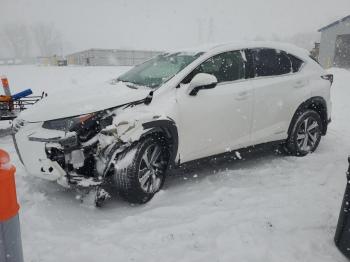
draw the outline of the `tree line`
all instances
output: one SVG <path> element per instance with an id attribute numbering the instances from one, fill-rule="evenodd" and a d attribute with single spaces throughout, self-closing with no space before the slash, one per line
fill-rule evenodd
<path id="1" fill-rule="evenodd" d="M 3 25 L 0 29 L 0 40 L 3 51 L 7 57 L 23 58 L 37 56 L 50 56 L 55 55 L 62 54 L 63 50 L 63 45 L 61 33 L 57 29 L 53 24 L 38 23 L 33 25 L 31 25 L 12 23 L 14 24 L 7 24 Z"/>

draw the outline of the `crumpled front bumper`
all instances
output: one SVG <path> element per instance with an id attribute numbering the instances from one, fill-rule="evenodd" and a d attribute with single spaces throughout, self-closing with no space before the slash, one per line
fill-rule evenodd
<path id="1" fill-rule="evenodd" d="M 45 140 L 56 139 L 54 138 L 64 137 L 65 133 L 63 131 L 55 130 L 49 130 L 41 128 L 42 122 L 38 123 L 28 123 L 24 126 L 20 128 L 17 132 L 12 135 L 14 144 L 18 155 L 27 172 L 32 175 L 48 180 L 53 181 L 57 181 L 64 178 L 66 174 L 65 170 L 56 162 L 49 159 L 48 158 L 45 151 Z"/>

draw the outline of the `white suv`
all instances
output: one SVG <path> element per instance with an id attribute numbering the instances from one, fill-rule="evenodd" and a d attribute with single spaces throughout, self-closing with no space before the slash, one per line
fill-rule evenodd
<path id="1" fill-rule="evenodd" d="M 316 149 L 322 136 L 326 134 L 331 112 L 330 91 L 333 76 L 328 74 L 310 57 L 307 51 L 287 44 L 259 42 L 245 42 L 212 46 L 196 50 L 185 50 L 165 53 L 137 66 L 111 82 L 75 90 L 59 97 L 49 96 L 30 109 L 23 112 L 14 124 L 15 133 L 14 140 L 20 159 L 29 173 L 61 184 L 68 187 L 97 187 L 97 203 L 105 196 L 103 188 L 111 184 L 128 202 L 146 203 L 163 185 L 167 170 L 188 162 L 254 145 L 278 141 L 292 155 L 303 156 Z"/>

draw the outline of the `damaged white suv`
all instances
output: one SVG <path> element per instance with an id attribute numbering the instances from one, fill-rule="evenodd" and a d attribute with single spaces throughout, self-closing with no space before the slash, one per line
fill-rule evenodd
<path id="1" fill-rule="evenodd" d="M 302 156 L 314 151 L 320 142 L 321 136 L 326 134 L 331 112 L 330 92 L 333 76 L 328 74 L 310 57 L 307 51 L 287 44 L 259 42 L 246 42 L 212 46 L 200 49 L 164 53 L 135 67 L 111 82 L 75 90 L 60 97 L 49 96 L 30 109 L 24 111 L 14 123 L 14 141 L 19 157 L 29 173 L 68 187 L 97 187 L 97 202 L 105 197 L 104 185 L 110 185 L 128 201 L 136 203 L 146 203 L 162 187 L 168 169 L 184 163 L 254 145 L 277 141 L 283 145 L 290 154 Z"/>

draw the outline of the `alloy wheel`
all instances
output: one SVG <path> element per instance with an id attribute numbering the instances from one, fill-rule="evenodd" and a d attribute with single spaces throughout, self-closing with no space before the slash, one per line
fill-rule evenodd
<path id="1" fill-rule="evenodd" d="M 311 152 L 316 148 L 319 138 L 321 134 L 320 129 L 320 127 L 317 121 L 312 117 L 307 117 L 300 125 L 297 134 L 297 144 L 300 150 L 307 152 Z"/>
<path id="2" fill-rule="evenodd" d="M 163 153 L 162 146 L 158 144 L 153 144 L 146 148 L 143 154 L 140 162 L 139 171 L 138 178 L 139 176 L 139 182 L 142 189 L 145 193 L 153 193 L 157 192 L 160 188 L 164 179 L 164 173 L 166 165 L 166 161 Z"/>

